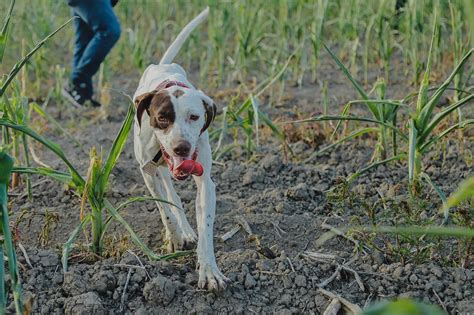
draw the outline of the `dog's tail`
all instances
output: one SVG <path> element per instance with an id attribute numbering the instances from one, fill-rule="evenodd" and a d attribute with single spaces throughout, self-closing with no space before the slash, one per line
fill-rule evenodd
<path id="1" fill-rule="evenodd" d="M 167 50 L 160 61 L 160 64 L 168 64 L 172 63 L 172 62 L 186 40 L 189 36 L 192 31 L 201 23 L 206 19 L 209 13 L 209 7 L 206 7 L 203 11 L 184 27 L 184 28 L 179 34 L 175 40 Z"/>

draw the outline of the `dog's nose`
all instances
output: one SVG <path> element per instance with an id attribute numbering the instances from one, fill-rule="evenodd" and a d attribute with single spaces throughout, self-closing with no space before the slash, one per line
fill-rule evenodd
<path id="1" fill-rule="evenodd" d="M 190 151 L 191 149 L 191 145 L 189 142 L 185 141 L 180 141 L 175 145 L 173 149 L 174 153 L 178 155 L 179 156 L 185 157 L 189 156 Z"/>

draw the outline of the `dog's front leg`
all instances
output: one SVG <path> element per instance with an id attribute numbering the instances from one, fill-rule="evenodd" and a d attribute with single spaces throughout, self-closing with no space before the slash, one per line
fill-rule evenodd
<path id="1" fill-rule="evenodd" d="M 213 225 L 215 217 L 216 198 L 215 185 L 210 176 L 212 159 L 209 143 L 206 141 L 199 150 L 200 154 L 199 162 L 204 166 L 204 174 L 200 177 L 194 176 L 197 186 L 196 209 L 196 214 L 198 234 L 198 243 L 197 250 L 199 278 L 198 285 L 201 289 L 206 287 L 211 290 L 225 289 L 226 285 L 229 280 L 222 274 L 217 265 L 214 252 L 213 239 Z"/>

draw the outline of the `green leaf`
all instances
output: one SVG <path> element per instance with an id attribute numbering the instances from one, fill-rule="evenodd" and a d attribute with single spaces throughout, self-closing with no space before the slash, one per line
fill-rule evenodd
<path id="1" fill-rule="evenodd" d="M 0 126 L 4 126 L 24 133 L 36 140 L 45 146 L 49 149 L 65 162 L 68 167 L 75 185 L 78 187 L 84 186 L 84 180 L 68 159 L 66 157 L 60 146 L 36 133 L 35 131 L 26 126 L 16 124 L 9 120 L 1 118 L 0 121 Z"/>
<path id="2" fill-rule="evenodd" d="M 0 98 L 4 94 L 6 89 L 21 69 L 36 52 L 53 36 L 67 25 L 73 20 L 78 17 L 73 17 L 63 24 L 37 44 L 27 55 L 17 62 L 11 70 L 5 81 L 4 80 L 0 88 Z"/>
<path id="3" fill-rule="evenodd" d="M 374 119 L 362 117 L 353 116 L 347 115 L 349 116 L 326 115 L 321 115 L 319 116 L 307 119 L 300 120 L 287 122 L 288 123 L 301 123 L 317 121 L 342 121 L 340 120 L 354 121 L 369 122 L 378 124 L 386 127 L 392 130 L 393 130 L 403 138 L 403 139 L 408 140 L 407 136 L 400 131 L 399 129 L 392 125 L 391 124 Z"/>
<path id="4" fill-rule="evenodd" d="M 62 253 L 62 259 L 63 273 L 67 272 L 68 268 L 68 261 L 69 255 L 74 245 L 75 240 L 80 232 L 83 230 L 85 224 L 91 220 L 93 215 L 89 214 L 88 215 L 84 217 L 80 223 L 73 231 L 70 235 L 65 244 L 64 242 Z"/>
<path id="5" fill-rule="evenodd" d="M 13 168 L 14 160 L 5 152 L 0 152 L 0 184 L 8 185 L 10 179 L 10 175 Z"/>
<path id="6" fill-rule="evenodd" d="M 358 171 L 347 177 L 346 182 L 350 183 L 364 173 L 379 166 L 393 161 L 400 160 L 406 158 L 406 154 L 403 153 L 396 156 L 380 161 L 375 162 L 370 164 L 366 167 Z"/>
<path id="7" fill-rule="evenodd" d="M 365 128 L 364 128 L 353 131 L 351 134 L 315 152 L 309 157 L 304 161 L 304 163 L 308 163 L 309 162 L 317 156 L 318 156 L 336 146 L 344 142 L 356 137 L 372 132 L 378 131 L 379 129 L 380 128 L 369 127 Z"/>
<path id="8" fill-rule="evenodd" d="M 382 117 L 379 117 L 377 107 L 376 107 L 369 101 L 369 97 L 367 94 L 358 82 L 353 77 L 350 73 L 349 71 L 340 60 L 324 42 L 323 45 L 332 58 L 357 90 L 361 97 L 365 100 L 368 107 L 370 111 L 371 111 L 375 118 L 379 119 Z"/>
<path id="9" fill-rule="evenodd" d="M 73 184 L 71 175 L 68 173 L 63 172 L 55 170 L 50 168 L 40 167 L 14 167 L 12 171 L 12 172 L 17 173 L 32 174 L 36 174 L 50 177 L 56 180 L 65 184 L 69 185 Z"/>
<path id="10" fill-rule="evenodd" d="M 449 212 L 449 208 L 447 205 L 447 200 L 446 196 L 442 190 L 432 181 L 428 174 L 427 174 L 423 172 L 421 173 L 420 174 L 420 178 L 424 179 L 437 193 L 441 200 L 443 205 L 444 210 L 445 208 L 444 216 L 445 222 L 447 221 Z"/>
<path id="11" fill-rule="evenodd" d="M 8 28 L 11 18 L 13 10 L 15 4 L 15 0 L 12 0 L 7 14 L 5 18 L 5 21 L 1 31 L 0 32 L 0 64 L 2 64 L 3 60 L 3 58 L 6 47 L 9 31 L 8 33 Z"/>
<path id="12" fill-rule="evenodd" d="M 474 177 L 470 177 L 462 182 L 457 190 L 450 195 L 448 199 L 446 204 L 444 205 L 443 210 L 444 212 L 448 210 L 450 208 L 459 205 L 461 202 L 469 200 L 469 199 L 474 197 Z"/>
<path id="13" fill-rule="evenodd" d="M 396 315 L 394 314 L 403 315 L 444 315 L 444 312 L 438 307 L 433 305 L 429 305 L 421 303 L 408 299 L 401 299 L 399 300 L 390 302 L 388 301 L 383 301 L 369 307 L 363 311 L 361 315 Z"/>
<path id="14" fill-rule="evenodd" d="M 434 137 L 428 142 L 424 144 L 420 147 L 420 151 L 422 152 L 424 151 L 432 145 L 438 142 L 442 138 L 451 132 L 458 129 L 463 129 L 470 125 L 474 124 L 474 119 L 468 119 L 457 123 L 451 126 L 445 130 L 443 131 L 435 137 Z"/>
<path id="15" fill-rule="evenodd" d="M 415 159 L 418 157 L 416 157 L 417 143 L 417 134 L 418 132 L 416 128 L 414 120 L 410 119 L 409 124 L 409 152 L 408 163 L 409 179 L 409 183 L 413 183 L 414 182 L 415 172 L 416 163 Z"/>
<path id="16" fill-rule="evenodd" d="M 450 75 L 438 89 L 434 93 L 430 99 L 420 112 L 417 118 L 417 126 L 421 126 L 421 127 L 425 126 L 430 118 L 433 111 L 441 96 L 455 77 L 461 69 L 466 61 L 467 61 L 474 51 L 474 47 L 466 53 Z"/>
<path id="17" fill-rule="evenodd" d="M 422 144 L 439 123 L 451 113 L 458 108 L 459 108 L 474 99 L 474 94 L 471 94 L 453 104 L 449 106 L 434 116 L 433 118 L 426 127 L 422 131 L 419 137 L 419 144 Z"/>
<path id="18" fill-rule="evenodd" d="M 133 102 L 129 96 L 130 102 L 125 120 L 124 120 L 120 129 L 114 141 L 102 170 L 99 181 L 99 193 L 101 197 L 104 193 L 107 185 L 109 181 L 110 174 L 116 163 L 120 155 L 127 140 L 129 133 L 134 121 L 135 108 Z"/>

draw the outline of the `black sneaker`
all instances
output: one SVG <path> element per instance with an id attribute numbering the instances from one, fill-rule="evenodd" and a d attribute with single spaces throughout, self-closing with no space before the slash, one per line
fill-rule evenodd
<path id="1" fill-rule="evenodd" d="M 76 89 L 74 87 L 72 88 L 64 88 L 62 89 L 62 93 L 63 97 L 67 99 L 74 107 L 78 107 L 78 108 L 83 106 L 87 99 Z"/>
<path id="2" fill-rule="evenodd" d="M 101 107 L 101 104 L 97 101 L 91 98 L 87 98 L 82 95 L 77 89 L 73 87 L 74 88 L 63 88 L 62 91 L 62 95 L 75 107 L 79 108 L 85 106 L 97 107 Z"/>

